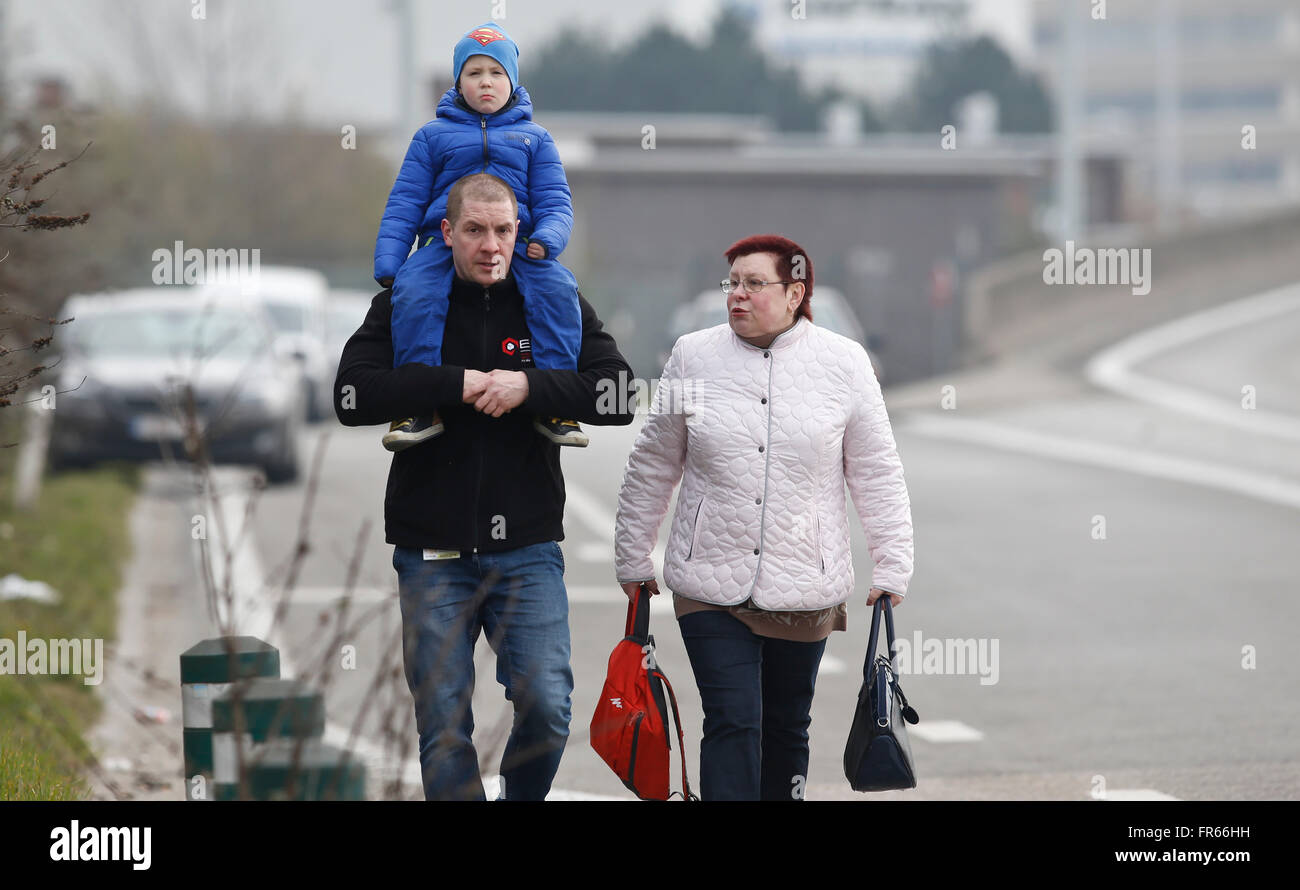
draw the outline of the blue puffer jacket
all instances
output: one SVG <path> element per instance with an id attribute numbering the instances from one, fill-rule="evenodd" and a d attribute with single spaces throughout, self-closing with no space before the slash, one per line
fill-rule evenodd
<path id="1" fill-rule="evenodd" d="M 526 90 L 520 85 L 502 110 L 490 115 L 480 115 L 461 102 L 455 89 L 448 90 L 438 104 L 436 119 L 423 126 L 413 138 L 387 202 L 377 237 L 374 265 L 375 281 L 395 277 L 418 233 L 421 244 L 432 235 L 441 240 L 440 228 L 451 186 L 463 176 L 477 172 L 490 172 L 512 185 L 519 205 L 520 235 L 544 244 L 548 258 L 555 259 L 567 245 L 573 225 L 572 198 L 560 158 L 550 133 L 532 121 L 532 103 Z"/>

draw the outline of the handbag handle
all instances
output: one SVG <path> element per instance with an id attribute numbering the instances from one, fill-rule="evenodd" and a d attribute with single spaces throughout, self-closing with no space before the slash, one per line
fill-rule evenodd
<path id="1" fill-rule="evenodd" d="M 869 681 L 870 677 L 870 669 L 876 658 L 877 641 L 879 633 L 880 620 L 882 611 L 885 617 L 886 632 L 891 665 L 894 652 L 894 645 L 895 637 L 890 596 L 887 592 L 882 592 L 875 604 L 873 609 L 869 644 L 864 665 L 864 680 Z"/>
<path id="2" fill-rule="evenodd" d="M 893 667 L 894 646 L 895 638 L 892 616 L 892 605 L 889 599 L 889 594 L 885 591 L 877 600 L 873 610 L 870 640 L 863 670 L 864 683 L 871 683 L 871 668 L 875 660 L 878 634 L 881 614 L 885 616 L 886 632 L 890 655 L 890 673 L 892 677 L 889 685 L 897 695 L 902 705 L 902 716 L 906 722 L 914 724 L 919 723 L 919 715 L 909 704 L 902 690 Z M 888 713 L 882 701 L 878 705 L 881 713 Z"/>
<path id="3" fill-rule="evenodd" d="M 625 627 L 625 639 L 629 639 L 644 645 L 648 642 L 648 631 L 650 603 L 650 595 L 646 583 L 641 581 L 636 598 L 629 601 Z"/>

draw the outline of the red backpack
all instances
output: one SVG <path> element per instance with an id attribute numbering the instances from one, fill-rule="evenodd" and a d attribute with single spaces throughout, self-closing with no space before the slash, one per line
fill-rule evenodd
<path id="1" fill-rule="evenodd" d="M 699 800 L 689 789 L 683 736 L 676 699 L 670 683 L 654 662 L 654 639 L 648 633 L 650 595 L 643 583 L 635 602 L 629 602 L 624 638 L 616 646 L 610 656 L 607 677 L 590 725 L 590 744 L 632 792 L 644 800 L 668 800 L 673 794 L 680 793 L 686 800 Z M 681 753 L 683 791 L 670 793 L 671 742 L 668 727 L 668 710 L 664 694 L 666 687 Z"/>

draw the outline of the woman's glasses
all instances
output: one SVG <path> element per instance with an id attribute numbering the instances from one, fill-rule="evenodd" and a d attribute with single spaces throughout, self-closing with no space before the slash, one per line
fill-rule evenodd
<path id="1" fill-rule="evenodd" d="M 741 286 L 747 294 L 753 295 L 758 293 L 768 286 L 774 284 L 791 284 L 796 282 L 784 280 L 766 281 L 750 277 L 740 281 L 726 280 L 720 282 L 720 287 L 724 295 L 729 295 Z"/>

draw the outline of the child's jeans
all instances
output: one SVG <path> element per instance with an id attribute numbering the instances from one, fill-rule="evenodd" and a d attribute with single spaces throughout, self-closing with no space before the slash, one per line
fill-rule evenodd
<path id="1" fill-rule="evenodd" d="M 391 328 L 394 347 L 394 367 L 413 362 L 436 366 L 441 364 L 441 350 L 454 272 L 451 250 L 436 236 L 431 244 L 422 246 L 402 264 L 393 283 Z M 526 247 L 521 238 L 511 259 L 510 268 L 524 300 L 525 317 L 531 339 L 533 362 L 537 368 L 576 370 L 582 330 L 576 278 L 560 262 L 551 259 L 533 260 L 526 256 Z"/>

